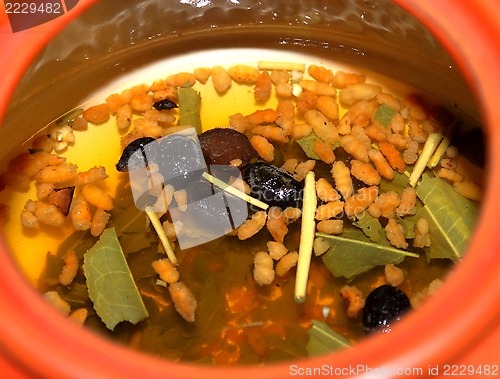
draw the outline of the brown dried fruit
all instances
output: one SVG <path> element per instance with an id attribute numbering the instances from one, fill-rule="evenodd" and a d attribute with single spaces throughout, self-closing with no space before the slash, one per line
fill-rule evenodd
<path id="1" fill-rule="evenodd" d="M 60 209 L 64 216 L 68 215 L 72 200 L 75 187 L 66 187 L 64 188 L 56 189 L 49 195 L 48 200 L 50 204 L 54 205 Z"/>
<path id="2" fill-rule="evenodd" d="M 208 164 L 217 165 L 231 165 L 231 161 L 237 159 L 241 159 L 241 164 L 238 168 L 242 169 L 250 163 L 251 159 L 257 156 L 256 152 L 245 135 L 232 129 L 226 128 L 216 128 L 207 131 L 199 135 L 199 140 L 203 153 Z"/>

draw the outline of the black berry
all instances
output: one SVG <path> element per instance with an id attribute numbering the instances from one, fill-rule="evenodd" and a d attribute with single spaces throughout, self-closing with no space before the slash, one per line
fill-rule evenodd
<path id="1" fill-rule="evenodd" d="M 409 300 L 405 293 L 396 287 L 389 285 L 382 285 L 371 292 L 366 299 L 365 306 L 363 310 L 363 323 L 368 333 L 375 332 L 390 332 L 391 328 L 391 324 L 395 321 L 400 319 L 402 314 L 411 308 Z"/>
<path id="2" fill-rule="evenodd" d="M 166 99 L 154 103 L 153 106 L 156 109 L 160 111 L 163 110 L 169 110 L 174 108 L 178 108 L 177 104 L 172 101 L 168 99 Z"/>

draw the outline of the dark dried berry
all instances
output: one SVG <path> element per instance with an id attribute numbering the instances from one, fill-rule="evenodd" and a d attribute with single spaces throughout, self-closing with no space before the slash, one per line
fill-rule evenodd
<path id="1" fill-rule="evenodd" d="M 160 111 L 163 110 L 168 110 L 176 108 L 178 108 L 178 105 L 174 102 L 168 99 L 166 99 L 154 103 L 153 106 L 156 109 Z"/>
<path id="2" fill-rule="evenodd" d="M 199 179 L 204 171 L 206 171 L 206 165 L 199 144 L 191 138 L 177 134 L 173 134 L 159 140 L 159 148 L 155 150 L 155 154 L 153 160 L 159 167 L 159 171 L 162 175 L 164 179 L 164 183 L 173 185 L 178 190 L 183 188 L 193 181 Z"/>
<path id="3" fill-rule="evenodd" d="M 149 151 L 152 148 L 150 144 L 156 140 L 150 137 L 138 138 L 140 139 L 135 140 L 126 146 L 117 164 L 116 165 L 116 169 L 121 172 L 126 172 L 133 169 L 145 168 L 147 165 L 147 160 L 150 155 Z"/>
<path id="4" fill-rule="evenodd" d="M 296 180 L 286 171 L 270 164 L 258 162 L 247 166 L 245 173 L 244 179 L 250 187 L 251 191 L 250 196 L 257 198 L 271 206 L 277 206 L 284 210 L 288 207 L 295 207 L 302 208 L 303 185 Z"/>
<path id="5" fill-rule="evenodd" d="M 177 134 L 173 134 L 156 140 L 150 137 L 141 138 L 132 142 L 125 148 L 119 161 L 116 166 L 118 171 L 125 172 L 132 170 L 146 169 L 147 166 L 153 163 L 157 165 L 160 173 L 162 174 L 165 184 L 172 184 L 177 190 L 181 189 L 192 181 L 198 179 L 206 169 L 204 158 L 198 143 L 191 138 Z"/>
<path id="6" fill-rule="evenodd" d="M 366 299 L 365 306 L 363 310 L 363 323 L 368 333 L 375 332 L 390 332 L 392 323 L 400 319 L 405 312 L 411 308 L 409 300 L 405 293 L 396 287 L 389 285 L 382 285 L 371 292 Z"/>
<path id="7" fill-rule="evenodd" d="M 237 168 L 242 169 L 248 165 L 253 158 L 258 156 L 256 152 L 245 135 L 235 130 L 228 128 L 214 128 L 203 133 L 198 136 L 203 153 L 209 165 L 231 165 L 232 160 L 241 159 L 241 165 Z"/>

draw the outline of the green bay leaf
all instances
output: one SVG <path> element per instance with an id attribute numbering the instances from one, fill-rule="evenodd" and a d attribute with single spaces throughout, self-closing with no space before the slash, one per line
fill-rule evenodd
<path id="1" fill-rule="evenodd" d="M 113 220 L 112 225 L 116 232 L 117 237 L 121 237 L 123 233 L 145 233 L 146 229 L 147 221 L 147 216 L 145 212 L 139 209 L 134 205 L 129 205 L 127 208 L 114 210 L 112 212 Z"/>
<path id="2" fill-rule="evenodd" d="M 363 232 L 372 242 L 379 243 L 386 245 L 389 245 L 389 243 L 385 236 L 385 231 L 378 219 L 373 217 L 367 212 L 363 212 L 362 214 L 358 215 L 353 223 L 353 225 L 361 229 Z"/>
<path id="3" fill-rule="evenodd" d="M 68 251 L 73 250 L 75 253 L 78 259 L 82 259 L 86 251 L 94 245 L 97 239 L 91 235 L 90 231 L 75 231 L 62 242 L 59 247 L 57 251 L 57 257 L 63 259 Z"/>
<path id="4" fill-rule="evenodd" d="M 358 275 L 368 271 L 375 267 L 390 264 L 399 264 L 407 257 L 413 257 L 417 258 L 418 254 L 412 253 L 376 243 L 371 242 L 360 229 L 345 229 L 342 236 L 329 235 L 322 233 L 316 233 L 316 236 L 325 238 L 330 242 L 331 247 L 322 257 L 323 261 L 329 270 L 336 277 L 344 277 L 348 280 L 351 280 Z"/>
<path id="5" fill-rule="evenodd" d="M 429 231 L 431 238 L 431 245 L 427 252 L 428 259 L 437 258 L 447 258 L 457 261 L 463 256 L 477 221 L 479 214 L 479 204 L 463 197 L 456 192 L 451 185 L 441 178 L 423 175 L 422 180 L 417 189 L 417 195 L 421 199 L 425 206 L 418 211 L 417 218 L 423 217 L 429 222 Z"/>
<path id="6" fill-rule="evenodd" d="M 91 302 L 89 298 L 88 290 L 86 285 L 74 282 L 68 286 L 61 286 L 57 288 L 57 291 L 64 300 L 69 303 L 72 309 L 76 309 L 84 307 L 91 307 Z"/>
<path id="7" fill-rule="evenodd" d="M 310 338 L 306 346 L 309 357 L 313 357 L 330 353 L 345 348 L 351 347 L 350 342 L 344 337 L 329 327 L 326 323 L 312 319 L 312 326 L 308 331 Z"/>
<path id="8" fill-rule="evenodd" d="M 107 228 L 102 234 L 98 242 L 85 253 L 83 267 L 87 283 L 89 295 L 95 310 L 108 329 L 113 330 L 117 324 L 123 321 L 128 321 L 135 324 L 145 318 L 148 314 L 133 278 L 116 235 L 114 228 Z"/>
<path id="9" fill-rule="evenodd" d="M 388 126 L 392 119 L 398 112 L 391 108 L 386 104 L 382 103 L 379 107 L 375 113 L 374 118 L 374 120 L 378 121 L 386 127 Z"/>
<path id="10" fill-rule="evenodd" d="M 390 191 L 394 191 L 399 194 L 407 187 L 409 186 L 409 179 L 406 175 L 395 172 L 394 180 L 388 180 L 382 177 L 379 188 L 380 193 L 385 193 Z"/>
<path id="11" fill-rule="evenodd" d="M 128 259 L 128 255 L 137 252 L 147 249 L 153 244 L 157 244 L 158 240 L 153 233 L 144 233 L 124 233 L 119 237 L 119 241 L 122 247 L 124 253 Z"/>
<path id="12" fill-rule="evenodd" d="M 135 281 L 137 282 L 141 279 L 145 278 L 149 278 L 157 275 L 153 268 L 151 264 L 153 261 L 163 257 L 158 253 L 158 246 L 151 246 L 150 248 L 135 252 L 127 255 L 127 260 L 130 270 Z M 141 293 L 144 295 L 144 292 L 139 288 Z"/>
<path id="13" fill-rule="evenodd" d="M 317 160 L 321 160 L 321 159 L 314 151 L 313 146 L 315 142 L 319 140 L 322 141 L 322 140 L 315 132 L 311 132 L 310 134 L 298 140 L 297 141 L 298 144 L 309 158 Z M 340 146 L 338 143 L 336 143 L 332 145 L 333 149 L 335 149 Z"/>
<path id="14" fill-rule="evenodd" d="M 201 101 L 201 97 L 199 93 L 191 87 L 184 88 L 178 88 L 179 110 L 179 125 L 184 126 L 191 126 L 195 128 L 198 134 L 202 132 L 202 127 L 200 113 Z"/>
<path id="15" fill-rule="evenodd" d="M 63 259 L 59 256 L 54 255 L 49 252 L 46 255 L 45 266 L 39 277 L 38 282 L 38 287 L 44 292 L 49 290 L 48 286 L 59 284 L 59 276 L 61 273 L 64 263 Z"/>
<path id="16" fill-rule="evenodd" d="M 405 216 L 404 218 L 399 216 L 396 216 L 397 221 L 403 228 L 403 232 L 405 239 L 413 239 L 414 237 L 414 231 L 415 225 L 418 220 L 418 216 L 417 215 L 414 215 L 410 216 Z"/>
<path id="17" fill-rule="evenodd" d="M 198 306 L 196 312 L 196 316 L 195 325 L 203 337 L 207 340 L 214 338 L 214 334 L 218 334 L 225 324 L 225 308 L 226 304 L 221 300 L 225 291 L 220 290 L 221 286 L 216 277 L 210 268 L 206 258 L 201 253 L 195 257 L 194 263 L 197 270 L 197 276 L 202 284 L 199 295 Z"/>
<path id="18" fill-rule="evenodd" d="M 322 140 L 313 132 L 312 133 L 298 140 L 297 141 L 297 142 L 302 149 L 309 158 L 317 160 L 320 160 L 320 157 L 314 152 L 313 147 L 314 143 L 318 140 Z"/>

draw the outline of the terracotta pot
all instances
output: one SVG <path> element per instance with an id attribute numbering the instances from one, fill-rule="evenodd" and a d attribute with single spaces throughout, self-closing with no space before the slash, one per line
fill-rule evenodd
<path id="1" fill-rule="evenodd" d="M 393 0 L 401 7 L 413 15 L 435 35 L 456 62 L 478 101 L 483 125 L 487 136 L 487 189 L 480 221 L 465 259 L 454 271 L 438 294 L 397 326 L 391 334 L 367 339 L 354 348 L 329 356 L 263 367 L 227 368 L 208 368 L 160 361 L 113 344 L 77 327 L 63 318 L 46 304 L 20 273 L 3 242 L 0 255 L 0 371 L 4 377 L 18 378 L 138 378 L 163 377 L 196 378 L 202 377 L 275 378 L 301 375 L 307 367 L 321 370 L 321 374 L 348 377 L 356 373 L 367 376 L 378 374 L 383 377 L 402 376 L 424 376 L 437 373 L 441 376 L 453 373 L 451 365 L 465 365 L 485 371 L 487 364 L 493 373 L 499 374 L 500 312 L 500 236 L 495 220 L 500 208 L 498 194 L 500 190 L 500 90 L 500 5 L 490 0 Z M 21 92 L 40 77 L 28 70 L 37 53 L 65 26 L 97 1 L 81 0 L 75 8 L 53 21 L 22 32 L 12 33 L 3 12 L 1 24 L 2 57 L 0 64 L 3 80 L 0 89 L 0 119 L 4 116 L 17 85 Z M 212 18 L 223 19 L 218 26 L 224 27 L 239 22 L 238 18 L 228 19 L 213 2 L 179 1 L 185 9 L 198 13 L 204 11 Z M 354 22 L 344 24 L 345 40 L 352 44 L 359 36 Z M 248 21 L 244 7 L 235 13 L 243 23 Z M 203 22 L 194 17 L 187 25 L 202 27 Z M 14 103 L 20 104 L 23 100 L 18 92 L 14 97 Z M 125 1 L 119 5 L 133 7 L 134 1 Z M 325 5 L 347 3 L 338 1 L 324 1 Z M 223 2 L 229 7 L 238 5 L 238 1 Z M 377 1 L 363 3 L 376 9 Z M 97 45 L 106 44 L 95 36 Z M 384 37 L 393 43 L 390 32 Z M 370 374 L 366 369 L 381 370 Z M 24 82 L 18 83 L 27 70 Z M 135 41 L 131 30 L 129 39 Z M 372 56 L 375 61 L 382 57 Z M 179 37 L 183 30 L 180 24 Z"/>

